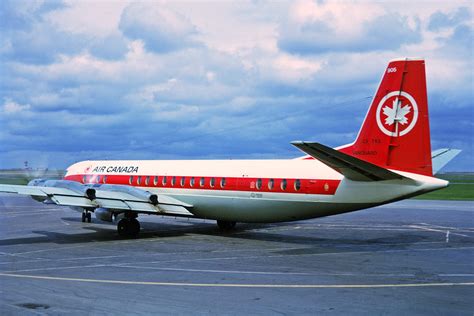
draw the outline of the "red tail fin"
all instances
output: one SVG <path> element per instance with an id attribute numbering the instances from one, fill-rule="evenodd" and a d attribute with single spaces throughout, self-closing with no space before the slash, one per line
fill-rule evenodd
<path id="1" fill-rule="evenodd" d="M 382 167 L 425 175 L 432 176 L 431 150 L 425 72 L 425 61 L 418 59 L 400 59 L 391 61 L 386 69 L 379 87 L 374 97 L 364 122 L 354 143 L 339 149 L 340 151 Z"/>

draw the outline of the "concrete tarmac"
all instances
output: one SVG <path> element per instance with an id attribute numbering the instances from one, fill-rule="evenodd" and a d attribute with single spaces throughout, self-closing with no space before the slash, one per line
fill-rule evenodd
<path id="1" fill-rule="evenodd" d="M 243 315 L 266 314 L 397 315 L 406 314 L 473 315 L 474 308 L 474 202 L 410 200 L 343 215 L 296 222 L 261 225 L 240 223 L 234 232 L 221 234 L 213 221 L 178 219 L 169 217 L 141 216 L 142 230 L 139 239 L 125 239 L 118 237 L 115 225 L 100 222 L 94 218 L 91 224 L 81 222 L 79 213 L 66 208 L 38 203 L 27 197 L 0 194 L 0 315 L 29 314 L 132 314 Z"/>

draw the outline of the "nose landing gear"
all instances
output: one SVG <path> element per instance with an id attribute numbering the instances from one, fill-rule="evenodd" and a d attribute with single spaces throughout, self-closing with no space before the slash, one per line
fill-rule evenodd
<path id="1" fill-rule="evenodd" d="M 91 223 L 91 212 L 87 210 L 84 210 L 82 213 L 82 222 L 86 222 Z"/>

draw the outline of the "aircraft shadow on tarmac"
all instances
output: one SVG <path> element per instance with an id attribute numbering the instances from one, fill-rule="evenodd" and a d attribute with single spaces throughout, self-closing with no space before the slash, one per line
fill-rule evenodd
<path id="1" fill-rule="evenodd" d="M 427 240 L 428 236 L 415 232 L 406 232 L 394 234 L 386 231 L 386 236 L 380 237 L 380 232 L 376 238 L 365 238 L 358 232 L 354 233 L 354 238 L 347 238 L 347 233 L 342 230 L 341 234 L 335 231 L 331 232 L 331 237 L 324 238 L 328 232 L 322 231 L 319 237 L 295 235 L 290 232 L 293 230 L 283 231 L 279 233 L 271 232 L 271 228 L 288 227 L 289 223 L 265 224 L 250 224 L 240 223 L 232 232 L 221 232 L 215 224 L 194 222 L 185 226 L 177 224 L 142 222 L 142 228 L 139 237 L 134 240 L 157 238 L 165 238 L 182 237 L 188 235 L 204 235 L 246 240 L 262 241 L 300 245 L 302 249 L 281 250 L 281 254 L 304 254 L 311 250 L 307 246 L 336 248 L 342 252 L 344 247 L 349 251 L 354 251 L 354 248 L 367 247 L 391 249 L 398 249 Z M 72 233 L 68 234 L 43 230 L 36 230 L 31 232 L 42 236 L 16 238 L 0 240 L 0 246 L 42 243 L 73 244 L 92 242 L 106 242 L 127 239 L 117 236 L 114 224 L 100 223 L 100 225 L 86 224 L 81 228 L 88 233 Z M 73 217 L 63 217 L 63 222 L 80 223 L 80 219 Z M 264 230 L 270 227 L 270 231 Z M 315 247 L 312 251 L 318 251 Z M 253 231 L 255 229 L 260 231 Z"/>

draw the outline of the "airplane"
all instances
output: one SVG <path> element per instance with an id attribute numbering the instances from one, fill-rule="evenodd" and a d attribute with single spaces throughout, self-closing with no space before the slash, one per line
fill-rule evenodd
<path id="1" fill-rule="evenodd" d="M 221 230 L 232 230 L 237 222 L 266 223 L 302 220 L 350 212 L 405 199 L 447 187 L 450 182 L 433 177 L 425 70 L 425 60 L 418 58 L 402 58 L 389 61 L 359 132 L 353 143 L 334 148 L 315 142 L 301 141 L 292 142 L 305 156 L 292 159 L 258 160 L 127 160 L 82 161 L 69 166 L 63 180 L 34 179 L 25 186 L 15 185 L 0 185 L 0 192 L 28 195 L 40 202 L 68 206 L 82 212 L 82 222 L 91 222 L 91 212 L 99 220 L 117 223 L 117 231 L 120 236 L 128 238 L 137 236 L 140 230 L 139 215 L 147 214 L 215 220 Z"/>
<path id="2" fill-rule="evenodd" d="M 453 159 L 458 155 L 460 154 L 462 150 L 458 149 L 448 148 L 443 148 L 435 150 L 431 153 L 432 158 L 432 164 L 433 174 L 436 174 L 446 165 Z"/>

